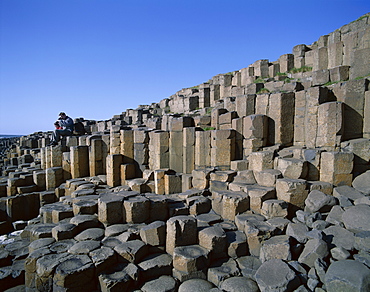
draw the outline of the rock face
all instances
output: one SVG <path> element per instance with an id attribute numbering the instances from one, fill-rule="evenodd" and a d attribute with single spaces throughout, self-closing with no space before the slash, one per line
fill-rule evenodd
<path id="1" fill-rule="evenodd" d="M 369 84 L 370 64 L 370 15 L 368 14 L 309 45 L 294 46 L 292 53 L 281 56 L 277 61 L 259 60 L 241 70 L 215 76 L 209 82 L 182 90 L 158 103 L 127 110 L 107 121 L 83 120 L 87 135 L 66 137 L 55 147 L 48 146 L 51 133 L 36 133 L 15 139 L 0 139 L 0 235 L 0 288 L 24 291 L 254 291 L 368 291 L 370 287 L 370 104 Z"/>

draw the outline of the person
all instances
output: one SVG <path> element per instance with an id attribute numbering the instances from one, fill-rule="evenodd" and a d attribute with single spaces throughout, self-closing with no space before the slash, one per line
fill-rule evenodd
<path id="1" fill-rule="evenodd" d="M 47 146 L 53 146 L 57 145 L 61 138 L 61 136 L 72 136 L 74 128 L 74 124 L 73 119 L 68 116 L 63 112 L 60 112 L 59 115 L 58 122 L 62 129 L 55 129 L 52 136 L 51 143 Z"/>
<path id="2" fill-rule="evenodd" d="M 59 123 L 59 121 L 57 121 L 54 123 L 55 129 L 61 130 L 59 129 L 63 129 L 62 128 Z"/>

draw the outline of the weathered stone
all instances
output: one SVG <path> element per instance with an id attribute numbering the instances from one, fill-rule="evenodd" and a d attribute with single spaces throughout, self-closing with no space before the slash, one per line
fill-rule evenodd
<path id="1" fill-rule="evenodd" d="M 138 265 L 141 271 L 140 274 L 142 278 L 146 280 L 160 277 L 162 275 L 171 275 L 172 271 L 172 257 L 168 254 L 164 253 L 166 254 L 153 254 L 143 259 Z"/>
<path id="2" fill-rule="evenodd" d="M 140 234 L 141 240 L 147 244 L 154 246 L 165 245 L 166 239 L 166 226 L 165 222 L 161 221 L 155 221 L 145 226 L 140 229 Z"/>
<path id="3" fill-rule="evenodd" d="M 298 263 L 299 262 L 306 265 L 310 267 L 314 267 L 314 263 L 317 258 L 325 258 L 328 254 L 328 247 L 326 242 L 322 240 L 318 239 L 311 239 L 309 240 L 308 240 L 301 254 L 298 259 Z"/>
<path id="4" fill-rule="evenodd" d="M 370 286 L 370 269 L 361 263 L 356 261 L 350 260 L 344 260 L 340 261 L 336 261 L 330 265 L 325 276 L 325 284 L 327 291 L 331 292 L 336 291 L 366 291 Z"/>
<path id="5" fill-rule="evenodd" d="M 226 254 L 227 248 L 227 241 L 226 234 L 222 228 L 218 226 L 211 226 L 213 227 L 208 227 L 201 230 L 200 230 L 198 235 L 199 239 L 199 245 L 209 250 L 210 252 L 210 256 L 212 259 L 223 258 L 221 257 L 226 257 L 227 253 Z"/>
<path id="6" fill-rule="evenodd" d="M 92 289 L 94 286 L 94 275 L 95 273 L 94 266 L 90 258 L 86 255 L 75 255 L 70 257 L 61 263 L 56 267 L 55 273 L 53 277 L 54 286 L 53 290 L 56 290 L 57 287 L 65 288 L 84 289 Z"/>
<path id="7" fill-rule="evenodd" d="M 176 216 L 169 219 L 166 224 L 167 225 L 166 232 L 166 252 L 172 255 L 175 247 L 187 245 L 196 244 L 197 240 L 197 232 L 196 219 L 192 217 L 188 216 Z"/>
<path id="8" fill-rule="evenodd" d="M 293 269 L 281 259 L 273 259 L 262 263 L 255 275 L 255 278 L 259 288 L 262 291 L 292 291 L 297 288 L 300 284 L 299 278 L 295 273 Z"/>
<path id="9" fill-rule="evenodd" d="M 256 282 L 251 279 L 250 279 L 243 277 L 231 277 L 222 282 L 221 287 L 222 291 L 233 292 L 256 292 L 260 291 Z"/>
<path id="10" fill-rule="evenodd" d="M 81 241 L 76 243 L 68 249 L 68 251 L 69 253 L 78 255 L 79 254 L 88 254 L 92 251 L 100 247 L 101 245 L 100 241 L 88 240 L 84 240 L 86 241 Z"/>
<path id="11" fill-rule="evenodd" d="M 357 206 L 350 207 L 346 209 L 342 215 L 342 220 L 346 228 L 347 229 L 353 232 L 370 231 L 370 206 L 368 205 L 355 205 Z"/>
<path id="12" fill-rule="evenodd" d="M 228 278 L 235 276 L 240 276 L 240 271 L 235 260 L 231 259 L 227 260 L 229 261 L 224 262 L 220 262 L 216 263 L 214 267 L 209 268 L 207 274 L 207 280 L 217 286 L 220 286 L 221 283 Z"/>
<path id="13" fill-rule="evenodd" d="M 166 292 L 175 292 L 176 290 L 177 284 L 174 278 L 169 276 L 162 276 L 157 279 L 150 281 L 146 283 L 141 287 L 141 291 L 146 292 L 155 292 L 159 291 Z"/>
<path id="14" fill-rule="evenodd" d="M 78 241 L 92 240 L 99 241 L 103 239 L 104 238 L 105 230 L 101 228 L 89 228 L 76 235 L 74 239 Z"/>
<path id="15" fill-rule="evenodd" d="M 355 189 L 365 194 L 366 195 L 370 195 L 370 171 L 366 171 L 366 172 L 358 176 L 353 180 L 352 184 Z"/>
<path id="16" fill-rule="evenodd" d="M 314 190 L 309 193 L 305 202 L 306 205 L 305 210 L 312 213 L 317 212 L 328 212 L 336 203 L 336 199 L 332 196 L 327 195 L 322 192 Z"/>
<path id="17" fill-rule="evenodd" d="M 248 253 L 248 248 L 246 234 L 245 236 L 244 232 L 238 231 L 229 231 L 225 233 L 227 238 L 228 244 L 227 253 L 229 257 L 233 258 L 237 258 L 242 256 L 246 256 Z"/>
<path id="18" fill-rule="evenodd" d="M 349 251 L 353 250 L 354 246 L 355 238 L 353 233 L 342 227 L 338 226 L 331 226 L 323 230 L 324 233 L 327 237 L 333 239 L 329 241 L 329 244 L 337 247 L 341 247 Z"/>
<path id="19" fill-rule="evenodd" d="M 114 247 L 114 249 L 122 259 L 134 263 L 138 263 L 147 255 L 148 251 L 148 246 L 143 242 L 139 240 L 130 240 L 132 241 L 125 242 Z"/>
<path id="20" fill-rule="evenodd" d="M 291 260 L 292 256 L 290 250 L 290 237 L 287 235 L 279 235 L 271 238 L 267 240 L 262 244 L 260 254 L 260 259 L 262 263 L 273 259 L 281 259 L 287 261 Z"/>
<path id="21" fill-rule="evenodd" d="M 268 219 L 270 219 L 276 217 L 283 217 L 283 218 L 287 217 L 288 213 L 288 205 L 286 201 L 273 199 L 268 199 L 270 200 L 267 200 L 262 203 L 261 214 L 262 215 Z"/>
<path id="22" fill-rule="evenodd" d="M 198 291 L 210 291 L 214 286 L 213 284 L 203 279 L 191 279 L 183 282 L 179 287 L 178 292 Z"/>
<path id="23" fill-rule="evenodd" d="M 205 248 L 201 246 L 197 245 L 187 245 L 189 246 L 176 247 L 173 252 L 173 266 L 176 270 L 190 274 L 191 273 L 207 269 L 209 264 L 209 251 Z"/>

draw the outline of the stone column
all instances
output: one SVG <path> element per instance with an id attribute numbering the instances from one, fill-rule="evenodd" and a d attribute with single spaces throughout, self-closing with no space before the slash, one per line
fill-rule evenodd
<path id="1" fill-rule="evenodd" d="M 71 168 L 71 172 L 72 178 L 86 177 L 89 176 L 89 163 L 88 146 L 71 146 L 70 149 Z"/>
<path id="2" fill-rule="evenodd" d="M 279 143 L 286 145 L 291 145 L 293 141 L 294 133 L 293 123 L 294 121 L 294 99 L 295 97 L 293 91 L 288 93 L 274 93 L 270 95 L 269 106 L 269 112 L 268 116 L 273 120 L 269 125 L 269 140 L 272 145 Z"/>
<path id="3" fill-rule="evenodd" d="M 136 169 L 136 177 L 142 177 L 142 173 L 147 167 L 149 163 L 149 150 L 148 145 L 149 139 L 148 130 L 144 129 L 134 130 L 134 158 Z"/>
<path id="4" fill-rule="evenodd" d="M 111 155 L 108 155 L 107 158 L 107 185 L 111 187 L 119 186 L 121 182 L 121 173 L 122 155 L 120 154 L 115 154 Z"/>
<path id="5" fill-rule="evenodd" d="M 231 129 L 229 130 L 217 130 L 211 131 L 211 167 L 217 167 L 221 170 L 226 170 L 230 169 L 231 161 L 235 159 L 235 131 Z"/>
<path id="6" fill-rule="evenodd" d="M 90 175 L 92 176 L 96 176 L 100 174 L 104 174 L 105 172 L 104 171 L 105 167 L 103 167 L 103 141 L 100 139 L 91 139 L 90 143 L 89 152 L 89 161 Z"/>
<path id="7" fill-rule="evenodd" d="M 323 147 L 329 151 L 335 151 L 340 145 L 342 135 L 343 125 L 342 112 L 343 114 L 343 103 L 339 102 L 330 102 L 319 105 L 318 112 L 318 130 L 316 143 L 316 147 Z"/>
<path id="8" fill-rule="evenodd" d="M 195 134 L 196 139 L 195 142 L 195 169 L 199 168 L 203 168 L 210 167 L 211 163 L 211 131 L 196 131 Z"/>
<path id="9" fill-rule="evenodd" d="M 150 155 L 149 160 L 149 169 L 155 170 L 169 167 L 169 132 L 157 130 L 158 131 L 153 131 L 149 133 L 149 151 Z"/>
<path id="10" fill-rule="evenodd" d="M 183 157 L 182 164 L 183 162 L 182 172 L 184 173 L 191 174 L 195 167 L 195 138 L 196 128 L 192 127 L 186 127 L 188 128 L 184 128 L 182 133 L 183 135 L 183 140 L 182 138 L 183 146 L 182 144 L 183 150 Z"/>

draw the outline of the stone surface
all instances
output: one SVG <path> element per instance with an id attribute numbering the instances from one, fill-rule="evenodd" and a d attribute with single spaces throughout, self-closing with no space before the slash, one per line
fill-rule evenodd
<path id="1" fill-rule="evenodd" d="M 367 291 L 370 286 L 370 269 L 361 263 L 356 261 L 350 260 L 343 260 L 332 263 L 329 267 L 325 276 L 325 282 L 326 288 L 328 292 L 337 291 Z"/>

